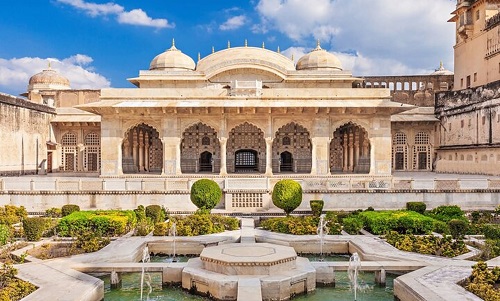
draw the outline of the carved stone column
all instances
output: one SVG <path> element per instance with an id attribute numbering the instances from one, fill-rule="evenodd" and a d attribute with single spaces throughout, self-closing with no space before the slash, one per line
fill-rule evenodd
<path id="1" fill-rule="evenodd" d="M 266 169 L 265 174 L 268 175 L 272 175 L 272 145 L 273 141 L 272 137 L 267 137 L 266 139 L 265 137 L 266 143 Z"/>
<path id="2" fill-rule="evenodd" d="M 227 138 L 225 137 L 221 137 L 219 138 L 220 146 L 220 166 L 221 164 L 220 171 L 220 175 L 227 175 Z"/>
<path id="3" fill-rule="evenodd" d="M 143 133 L 141 130 L 139 133 L 138 149 L 139 149 L 138 153 L 139 159 L 139 172 L 145 171 L 144 170 L 144 138 Z"/>

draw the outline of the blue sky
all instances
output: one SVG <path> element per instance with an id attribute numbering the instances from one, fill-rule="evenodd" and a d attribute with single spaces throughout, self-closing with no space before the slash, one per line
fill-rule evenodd
<path id="1" fill-rule="evenodd" d="M 229 39 L 232 47 L 243 46 L 246 38 L 250 46 L 261 47 L 264 41 L 266 48 L 276 50 L 279 45 L 283 53 L 296 59 L 316 46 L 316 39 L 320 39 L 323 48 L 337 55 L 346 69 L 352 70 L 354 75 L 401 75 L 430 73 L 443 61 L 447 69 L 453 70 L 454 24 L 446 22 L 457 1 L 447 0 L 262 0 L 239 1 L 219 0 L 206 1 L 142 0 L 39 0 L 35 1 L 17 0 L 3 5 L 0 14 L 0 92 L 17 95 L 25 91 L 29 77 L 47 67 L 48 62 L 63 75 L 69 78 L 72 88 L 133 87 L 125 78 L 137 77 L 139 70 L 148 69 L 151 60 L 170 46 L 173 37 L 177 47 L 196 61 L 199 52 L 202 57 L 211 53 L 212 45 L 217 50 L 226 48 Z"/>

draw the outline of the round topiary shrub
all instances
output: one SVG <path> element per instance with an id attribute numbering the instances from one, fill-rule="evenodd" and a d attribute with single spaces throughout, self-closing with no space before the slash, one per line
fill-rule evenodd
<path id="1" fill-rule="evenodd" d="M 287 216 L 301 204 L 302 200 L 302 189 L 301 185 L 297 182 L 293 180 L 288 179 L 284 179 L 277 182 L 274 187 L 272 195 L 273 204 L 284 211 Z"/>
<path id="2" fill-rule="evenodd" d="M 407 210 L 417 212 L 421 214 L 424 214 L 426 209 L 426 204 L 423 202 L 407 202 L 406 204 L 406 208 Z"/>
<path id="3" fill-rule="evenodd" d="M 23 229 L 25 234 L 28 241 L 38 241 L 40 240 L 42 236 L 46 226 L 46 220 L 40 217 L 31 217 L 33 218 L 29 218 L 23 219 Z"/>
<path id="4" fill-rule="evenodd" d="M 80 207 L 77 205 L 72 204 L 62 205 L 61 211 L 62 217 L 64 217 L 76 211 L 80 211 Z"/>
<path id="5" fill-rule="evenodd" d="M 219 186 L 215 181 L 208 179 L 201 179 L 195 182 L 194 182 L 191 188 L 190 198 L 193 204 L 197 206 L 200 209 L 204 209 L 209 211 L 215 207 L 220 201 L 222 196 L 222 192 Z"/>
<path id="6" fill-rule="evenodd" d="M 310 202 L 310 206 L 313 216 L 319 217 L 321 215 L 324 205 L 324 201 L 322 200 L 311 200 Z"/>
<path id="7" fill-rule="evenodd" d="M 468 222 L 461 219 L 452 219 L 447 223 L 451 234 L 454 239 L 461 239 L 467 232 L 469 226 Z"/>
<path id="8" fill-rule="evenodd" d="M 159 205 L 148 205 L 145 209 L 145 216 L 149 218 L 150 218 L 154 225 L 156 223 L 163 222 L 165 219 L 165 214 L 161 206 Z"/>

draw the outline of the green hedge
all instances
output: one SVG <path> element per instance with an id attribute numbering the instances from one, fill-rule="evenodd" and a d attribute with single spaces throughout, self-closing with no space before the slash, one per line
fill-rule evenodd
<path id="1" fill-rule="evenodd" d="M 277 182 L 274 187 L 272 193 L 272 198 L 273 204 L 277 207 L 281 209 L 285 212 L 287 216 L 301 204 L 302 200 L 302 188 L 300 184 L 296 181 L 289 179 L 285 179 Z"/>
<path id="2" fill-rule="evenodd" d="M 410 211 L 414 211 L 421 214 L 424 214 L 426 209 L 426 204 L 423 202 L 407 202 L 406 205 L 406 209 Z"/>
<path id="3" fill-rule="evenodd" d="M 500 225 L 496 224 L 484 224 L 486 225 L 482 225 L 481 230 L 486 239 L 491 239 L 496 240 L 500 239 Z"/>
<path id="4" fill-rule="evenodd" d="M 343 226 L 343 230 L 352 235 L 360 234 L 359 233 L 359 232 L 363 227 L 363 221 L 360 219 L 356 217 L 344 217 L 342 221 Z"/>
<path id="5" fill-rule="evenodd" d="M 179 216 L 171 217 L 168 222 L 164 222 L 156 223 L 153 235 L 158 236 L 164 236 L 169 235 L 169 229 L 175 221 L 178 236 L 193 236 L 210 234 L 223 232 L 226 230 L 235 230 L 239 229 L 239 221 L 235 218 L 209 214 L 194 214 L 187 216 Z"/>
<path id="6" fill-rule="evenodd" d="M 396 231 L 400 233 L 427 234 L 432 232 L 434 228 L 434 221 L 432 218 L 425 216 L 413 211 L 398 210 L 396 211 L 365 211 L 358 214 L 357 218 L 361 220 L 365 229 L 373 234 L 380 235 L 387 233 L 390 231 Z"/>
<path id="7" fill-rule="evenodd" d="M 8 225 L 0 224 L 0 246 L 2 246 L 9 242 L 12 235 L 12 233 L 11 229 Z"/>
<path id="8" fill-rule="evenodd" d="M 429 213 L 428 211 L 427 215 L 435 219 L 445 222 L 447 222 L 453 219 L 460 219 L 468 222 L 468 220 L 464 213 L 459 206 L 453 205 L 443 205 L 432 209 Z"/>
<path id="9" fill-rule="evenodd" d="M 110 236 L 121 235 L 126 233 L 135 227 L 136 221 L 136 216 L 134 211 L 130 210 L 121 211 L 117 210 L 105 210 L 101 211 L 76 211 L 67 216 L 62 218 L 58 224 L 57 231 L 60 236 L 72 236 L 86 231 L 90 231 Z"/>
<path id="10" fill-rule="evenodd" d="M 46 230 L 47 222 L 44 218 L 38 217 L 34 217 L 30 218 L 25 218 L 23 221 L 23 228 L 25 236 L 28 241 L 38 241 L 40 240 L 42 236 L 44 231 Z"/>
<path id="11" fill-rule="evenodd" d="M 36 286 L 28 282 L 16 278 L 18 271 L 12 265 L 8 264 L 2 264 L 0 268 L 0 300 L 5 301 L 16 300 L 20 300 L 27 296 L 36 290 Z"/>
<path id="12" fill-rule="evenodd" d="M 63 205 L 61 209 L 61 213 L 62 217 L 63 217 L 67 216 L 76 211 L 80 211 L 80 207 L 78 205 L 70 204 L 66 204 L 68 205 Z"/>

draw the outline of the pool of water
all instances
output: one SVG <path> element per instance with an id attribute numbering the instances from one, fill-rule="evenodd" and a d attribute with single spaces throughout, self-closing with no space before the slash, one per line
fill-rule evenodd
<path id="1" fill-rule="evenodd" d="M 168 255 L 152 255 L 150 258 L 150 262 L 164 262 L 169 263 L 167 262 L 172 262 L 172 256 Z M 186 262 L 190 259 L 193 258 L 198 257 L 198 255 L 188 256 L 183 256 L 185 255 L 181 256 L 175 256 L 175 261 L 178 262 Z"/>
<path id="2" fill-rule="evenodd" d="M 350 256 L 346 254 L 347 255 L 337 254 L 329 254 L 322 256 L 318 254 L 298 254 L 298 256 L 308 258 L 311 262 L 316 261 L 324 261 L 328 262 L 333 261 L 338 261 L 345 262 L 349 261 Z"/>
<path id="3" fill-rule="evenodd" d="M 318 287 L 314 293 L 293 298 L 292 300 L 307 301 L 323 301 L 327 300 L 336 301 L 354 300 L 354 294 L 350 287 L 350 283 L 346 272 L 336 272 L 336 288 L 326 288 Z M 113 301 L 140 300 L 140 273 L 127 273 L 122 275 L 122 289 L 110 289 L 110 275 L 99 277 L 104 281 L 105 289 L 104 301 Z M 147 285 L 144 285 L 143 294 L 143 300 L 160 301 L 206 300 L 210 299 L 192 295 L 180 288 L 162 288 L 160 273 L 150 273 L 151 277 L 152 290 L 150 294 Z M 374 282 L 374 274 L 361 272 L 359 276 L 362 288 L 357 295 L 357 301 L 390 301 L 394 300 L 393 293 L 393 282 L 394 276 L 387 274 L 387 287 L 379 287 Z"/>

